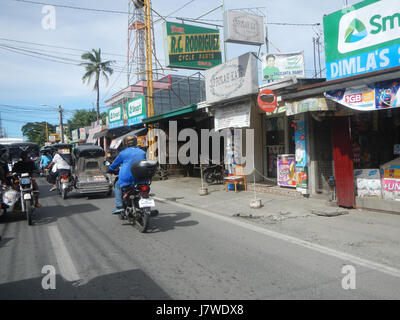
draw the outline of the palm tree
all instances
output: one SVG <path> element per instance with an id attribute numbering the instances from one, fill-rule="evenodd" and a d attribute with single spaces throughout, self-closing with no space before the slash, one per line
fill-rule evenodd
<path id="1" fill-rule="evenodd" d="M 99 87 L 100 73 L 106 80 L 108 86 L 109 77 L 113 72 L 111 65 L 116 62 L 111 60 L 102 62 L 101 57 L 101 49 L 96 50 L 92 49 L 93 50 L 82 54 L 81 58 L 89 62 L 83 62 L 79 65 L 85 67 L 86 71 L 82 78 L 83 83 L 87 82 L 89 84 L 93 76 L 95 76 L 95 83 L 93 89 L 97 91 L 97 118 L 100 119 L 99 96 Z"/>

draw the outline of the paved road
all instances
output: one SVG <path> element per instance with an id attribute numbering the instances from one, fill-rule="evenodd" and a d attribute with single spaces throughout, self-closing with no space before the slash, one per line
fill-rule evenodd
<path id="1" fill-rule="evenodd" d="M 169 203 L 156 202 L 161 215 L 152 219 L 152 227 L 149 233 L 141 234 L 130 225 L 110 214 L 113 207 L 113 198 L 89 198 L 74 194 L 66 200 L 48 192 L 49 186 L 41 181 L 42 207 L 38 212 L 36 224 L 31 227 L 18 215 L 8 216 L 0 226 L 0 233 L 4 237 L 0 242 L 0 299 L 209 299 L 400 299 L 400 278 L 389 274 L 356 265 L 356 290 L 346 290 L 342 289 L 342 267 L 350 262 L 289 242 L 263 234 L 236 224 Z M 54 266 L 56 273 L 56 290 L 46 290 L 42 289 L 42 268 L 47 265 Z"/>

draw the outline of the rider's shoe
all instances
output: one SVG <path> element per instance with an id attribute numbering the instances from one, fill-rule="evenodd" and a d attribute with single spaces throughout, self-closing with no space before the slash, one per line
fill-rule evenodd
<path id="1" fill-rule="evenodd" d="M 43 206 L 41 204 L 37 202 L 35 205 L 36 208 L 40 208 Z"/>
<path id="2" fill-rule="evenodd" d="M 58 188 L 54 186 L 49 190 L 51 192 L 56 190 Z"/>
<path id="3" fill-rule="evenodd" d="M 124 210 L 122 209 L 114 209 L 112 212 L 112 214 L 119 214 Z"/>

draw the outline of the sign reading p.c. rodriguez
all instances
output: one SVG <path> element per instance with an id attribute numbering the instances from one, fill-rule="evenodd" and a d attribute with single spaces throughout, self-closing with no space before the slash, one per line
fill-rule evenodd
<path id="1" fill-rule="evenodd" d="M 221 58 L 220 35 L 218 30 L 190 25 L 177 23 L 165 22 L 163 26 L 164 28 L 164 35 L 166 58 L 166 63 L 168 67 L 205 70 L 215 66 L 222 62 Z"/>

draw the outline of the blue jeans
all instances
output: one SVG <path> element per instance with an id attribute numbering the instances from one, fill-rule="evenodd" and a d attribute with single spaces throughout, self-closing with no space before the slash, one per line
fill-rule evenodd
<path id="1" fill-rule="evenodd" d="M 115 203 L 116 209 L 123 209 L 123 205 L 122 192 L 121 188 L 119 184 L 119 181 L 116 181 L 114 185 L 114 189 Z"/>

